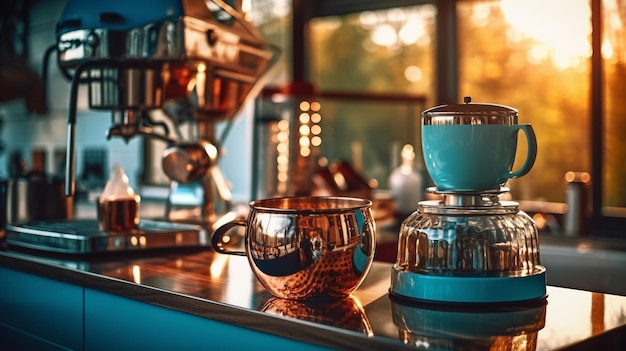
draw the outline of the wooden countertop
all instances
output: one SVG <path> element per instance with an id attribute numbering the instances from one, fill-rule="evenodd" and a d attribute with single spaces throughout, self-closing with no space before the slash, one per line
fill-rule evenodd
<path id="1" fill-rule="evenodd" d="M 391 264 L 375 262 L 362 285 L 347 299 L 322 303 L 305 303 L 273 298 L 256 280 L 245 257 L 221 255 L 206 249 L 121 253 L 84 257 L 51 255 L 3 246 L 0 250 L 0 266 L 19 270 L 208 318 L 260 331 L 337 349 L 382 350 L 427 349 L 427 345 L 439 345 L 447 349 L 496 349 L 524 341 L 531 350 L 575 349 L 588 344 L 606 350 L 626 344 L 626 297 L 553 287 L 548 287 L 547 304 L 505 311 L 436 309 L 430 306 L 405 304 L 389 298 Z"/>

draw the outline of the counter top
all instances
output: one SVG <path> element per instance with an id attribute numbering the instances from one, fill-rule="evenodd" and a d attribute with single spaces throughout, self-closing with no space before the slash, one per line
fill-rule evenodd
<path id="1" fill-rule="evenodd" d="M 263 332 L 337 349 L 381 350 L 424 349 L 437 345 L 434 349 L 516 349 L 522 343 L 527 346 L 523 350 L 539 350 L 571 349 L 599 342 L 606 342 L 602 348 L 623 346 L 626 338 L 626 297 L 549 286 L 547 302 L 508 310 L 453 310 L 406 303 L 389 297 L 391 264 L 375 262 L 362 285 L 348 298 L 336 301 L 308 303 L 273 298 L 256 280 L 245 257 L 221 255 L 206 249 L 191 249 L 168 251 L 118 253 L 86 257 L 46 254 L 3 246 L 0 250 L 0 266 L 23 271 L 203 317 Z"/>

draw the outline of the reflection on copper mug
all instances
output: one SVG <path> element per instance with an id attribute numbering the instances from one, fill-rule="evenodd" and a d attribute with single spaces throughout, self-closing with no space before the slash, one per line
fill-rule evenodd
<path id="1" fill-rule="evenodd" d="M 271 314 L 329 325 L 331 326 L 363 333 L 369 336 L 373 335 L 372 328 L 363 308 L 358 300 L 351 296 L 345 298 L 322 301 L 303 301 L 273 298 L 267 301 L 262 307 L 262 311 Z"/>
<path id="2" fill-rule="evenodd" d="M 363 199 L 343 197 L 289 197 L 254 201 L 250 203 L 250 212 L 246 220 L 235 220 L 227 223 L 216 229 L 211 238 L 212 247 L 219 253 L 247 256 L 254 273 L 267 290 L 275 296 L 282 298 L 299 300 L 317 297 L 321 298 L 326 297 L 337 298 L 347 296 L 359 286 L 370 268 L 373 261 L 375 246 L 375 225 L 371 210 L 371 201 Z M 235 226 L 245 226 L 245 251 L 232 251 L 225 246 L 227 233 Z"/>

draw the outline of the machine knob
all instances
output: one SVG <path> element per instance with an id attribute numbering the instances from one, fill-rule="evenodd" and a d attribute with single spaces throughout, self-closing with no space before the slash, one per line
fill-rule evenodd
<path id="1" fill-rule="evenodd" d="M 180 183 L 185 183 L 200 179 L 208 172 L 210 168 L 217 164 L 218 150 L 216 146 L 209 142 L 205 141 L 198 141 L 198 142 L 176 145 L 168 148 L 163 152 L 162 159 L 162 169 L 169 178 Z"/>

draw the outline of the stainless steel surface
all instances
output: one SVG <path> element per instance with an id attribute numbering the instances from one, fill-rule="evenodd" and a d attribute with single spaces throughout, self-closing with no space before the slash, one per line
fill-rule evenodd
<path id="1" fill-rule="evenodd" d="M 296 198 L 278 198 L 253 201 L 250 205 L 250 212 L 246 220 L 237 220 L 229 222 L 216 229 L 211 238 L 212 247 L 219 253 L 247 256 L 253 272 L 270 293 L 280 298 L 295 299 L 301 300 L 317 297 L 343 297 L 348 295 L 360 285 L 372 265 L 375 247 L 375 225 L 371 209 L 372 201 L 360 199 L 341 197 L 298 197 Z M 226 244 L 233 239 L 229 234 L 231 229 L 238 226 L 245 226 L 245 251 L 234 250 Z"/>
<path id="2" fill-rule="evenodd" d="M 501 187 L 496 190 L 490 190 L 477 192 L 457 191 L 452 190 L 450 191 L 439 191 L 434 187 L 430 187 L 425 190 L 429 193 L 442 196 L 441 205 L 451 209 L 458 208 L 470 208 L 474 207 L 481 208 L 487 206 L 499 206 L 499 196 L 508 193 L 510 189 L 506 187 Z"/>
<path id="3" fill-rule="evenodd" d="M 464 97 L 464 104 L 454 104 L 437 106 L 424 111 L 422 114 L 423 125 L 439 125 L 490 124 L 516 125 L 518 120 L 518 111 L 510 107 L 494 104 L 471 103 L 471 97 Z"/>
<path id="4" fill-rule="evenodd" d="M 203 224 L 209 227 L 232 208 L 229 185 L 217 165 L 221 140 L 215 134 L 215 122 L 231 120 L 249 95 L 253 95 L 261 77 L 278 58 L 278 49 L 264 38 L 245 18 L 242 1 L 205 0 L 172 0 L 155 2 L 147 0 L 91 2 L 69 0 L 57 24 L 56 47 L 60 72 L 71 81 L 68 122 L 65 191 L 66 196 L 74 196 L 76 122 L 79 85 L 88 85 L 89 109 L 111 110 L 111 125 L 106 136 L 123 138 L 126 142 L 135 135 L 161 140 L 170 146 L 164 158 L 164 171 L 172 180 L 165 219 Z M 162 109 L 169 123 L 153 120 L 151 113 L 156 109 Z M 179 131 L 183 123 L 190 123 L 188 136 Z M 191 199 L 187 196 L 190 190 L 193 194 Z M 183 211 L 174 211 L 183 206 Z"/>
<path id="5" fill-rule="evenodd" d="M 36 220 L 45 220 L 64 219 L 71 218 L 73 213 L 73 198 L 65 198 L 63 187 L 64 185 L 62 180 L 47 179 L 42 177 L 33 179 L 23 178 L 17 178 L 2 180 L 2 190 L 3 194 L 0 197 L 0 201 L 4 201 L 6 207 L 0 206 L 6 209 L 6 223 L 15 223 Z"/>
<path id="6" fill-rule="evenodd" d="M 93 219 L 42 221 L 17 224 L 8 224 L 6 230 L 6 242 L 11 245 L 45 251 L 72 254 L 83 254 L 178 247 L 208 246 L 208 235 L 205 229 L 200 226 L 185 224 L 146 220 L 141 220 L 137 228 L 125 231 L 101 231 L 98 226 L 98 221 Z"/>
<path id="7" fill-rule="evenodd" d="M 208 172 L 210 168 L 216 166 L 218 155 L 218 150 L 215 145 L 206 141 L 200 141 L 200 142 L 180 144 L 168 148 L 164 151 L 162 159 L 162 166 L 165 173 L 172 180 L 184 183 L 195 180 L 199 180 Z"/>
<path id="8" fill-rule="evenodd" d="M 567 236 L 577 236 L 584 235 L 589 229 L 589 222 L 591 214 L 590 188 L 591 178 L 590 174 L 586 172 L 570 172 L 566 172 L 565 179 L 567 184 L 566 197 L 567 211 L 564 217 L 564 234 Z"/>
<path id="9" fill-rule="evenodd" d="M 171 146 L 165 150 L 162 156 L 162 167 L 166 175 L 172 180 L 165 213 L 165 218 L 169 220 L 184 220 L 186 216 L 188 221 L 194 218 L 199 218 L 198 222 L 204 222 L 208 224 L 215 223 L 219 218 L 220 214 L 224 214 L 232 209 L 232 196 L 229 185 L 217 164 L 219 150 L 214 144 L 207 141 L 200 141 Z M 200 208 L 192 217 L 188 213 L 190 208 Z M 189 202 L 189 196 L 180 196 L 181 194 L 191 195 L 195 200 Z M 182 211 L 183 215 L 178 214 Z"/>

